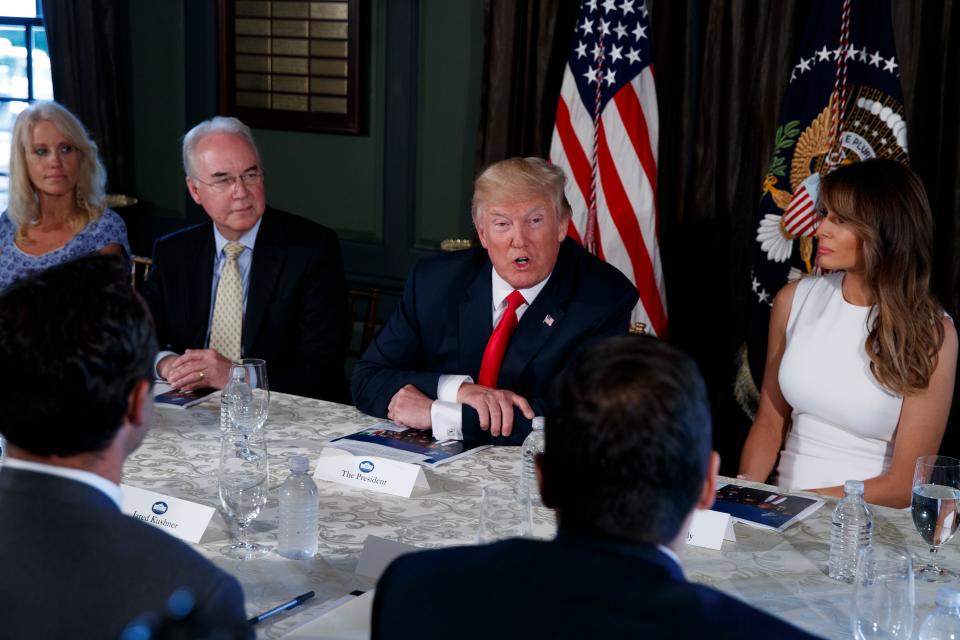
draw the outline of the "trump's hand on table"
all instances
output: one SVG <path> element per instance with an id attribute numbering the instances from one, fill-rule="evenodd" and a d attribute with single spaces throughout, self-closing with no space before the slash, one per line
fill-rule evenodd
<path id="1" fill-rule="evenodd" d="M 512 431 L 515 406 L 527 419 L 533 419 L 535 413 L 527 400 L 521 396 L 511 391 L 491 388 L 476 384 L 467 383 L 460 386 L 458 393 L 458 402 L 471 406 L 478 412 L 481 429 L 490 431 L 491 436 L 509 436 Z"/>
<path id="2" fill-rule="evenodd" d="M 407 384 L 394 394 L 388 405 L 387 412 L 387 417 L 398 424 L 420 430 L 424 430 L 432 428 L 431 412 L 432 400 L 413 385 Z"/>

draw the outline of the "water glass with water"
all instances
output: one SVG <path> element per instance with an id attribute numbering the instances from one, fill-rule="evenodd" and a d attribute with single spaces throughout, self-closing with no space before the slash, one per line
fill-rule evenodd
<path id="1" fill-rule="evenodd" d="M 529 497 L 524 495 L 523 491 L 510 484 L 498 483 L 483 487 L 479 521 L 478 542 L 484 544 L 512 537 L 532 536 L 531 510 L 529 504 Z"/>
<path id="2" fill-rule="evenodd" d="M 222 552 L 227 556 L 240 559 L 249 559 L 266 553 L 269 549 L 265 546 L 249 542 L 246 535 L 247 528 L 257 517 L 267 501 L 269 470 L 265 438 L 262 432 L 247 436 L 238 432 L 232 432 L 222 436 L 218 477 L 220 498 L 224 515 L 235 523 L 237 528 L 237 538 L 233 544 L 223 548 Z"/>
<path id="3" fill-rule="evenodd" d="M 248 436 L 260 430 L 266 422 L 269 411 L 270 394 L 265 361 L 261 359 L 245 358 L 233 363 L 230 373 L 230 380 L 244 381 L 242 393 L 237 393 L 228 407 L 228 415 L 233 426 L 244 434 Z"/>
<path id="4" fill-rule="evenodd" d="M 916 464 L 913 482 L 911 510 L 914 524 L 923 539 L 929 546 L 929 554 L 927 562 L 918 569 L 918 577 L 927 582 L 946 582 L 955 580 L 958 574 L 939 565 L 937 561 L 937 552 L 939 547 L 951 539 L 960 524 L 958 520 L 958 499 L 960 499 L 960 460 L 948 456 L 931 455 L 919 457 Z"/>

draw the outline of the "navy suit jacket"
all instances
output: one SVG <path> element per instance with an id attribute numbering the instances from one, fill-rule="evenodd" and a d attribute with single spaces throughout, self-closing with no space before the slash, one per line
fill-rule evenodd
<path id="1" fill-rule="evenodd" d="M 475 250 L 441 254 L 418 262 L 408 279 L 401 303 L 354 368 L 352 380 L 353 398 L 359 410 L 385 419 L 389 402 L 398 389 L 410 383 L 435 400 L 440 374 L 470 375 L 477 381 L 484 351 L 492 330 L 491 263 L 484 249 Z M 535 412 L 542 416 L 542 400 L 554 376 L 565 367 L 574 352 L 593 340 L 607 336 L 627 334 L 631 312 L 639 297 L 635 288 L 618 270 L 593 256 L 569 239 L 563 241 L 551 278 L 522 317 L 509 343 L 500 372 L 497 387 L 518 393 L 532 403 Z M 491 442 L 488 432 L 480 431 L 478 413 L 464 404 L 462 421 L 464 442 Z M 515 411 L 512 436 L 491 439 L 496 444 L 520 444 L 530 430 L 530 421 Z"/>
<path id="2" fill-rule="evenodd" d="M 0 598 L 4 614 L 0 623 L 0 638 L 118 638 L 124 627 L 141 613 L 162 613 L 172 592 L 186 586 L 196 598 L 196 609 L 202 621 L 221 628 L 236 629 L 253 637 L 246 624 L 242 590 L 237 581 L 181 542 L 163 531 L 122 514 L 114 503 L 100 491 L 84 483 L 52 475 L 6 467 L 0 470 Z"/>
<path id="3" fill-rule="evenodd" d="M 813 637 L 782 621 L 715 590 L 685 580 L 678 565 L 655 547 L 611 542 L 563 533 L 551 542 L 513 539 L 483 546 L 440 549 L 401 556 L 390 565 L 378 583 L 373 607 L 372 640 L 418 638 L 501 639 L 668 638 L 775 638 L 785 640 Z"/>
<path id="4" fill-rule="evenodd" d="M 272 390 L 342 402 L 350 402 L 343 369 L 348 323 L 347 300 L 339 242 L 333 231 L 297 216 L 268 207 L 263 216 L 256 240 L 249 277 L 249 289 L 242 334 L 242 356 L 266 359 L 269 383 Z M 142 291 L 153 314 L 161 348 L 181 353 L 188 348 L 204 348 L 210 318 L 215 241 L 210 221 L 175 232 L 159 239 L 154 248 L 154 265 Z"/>

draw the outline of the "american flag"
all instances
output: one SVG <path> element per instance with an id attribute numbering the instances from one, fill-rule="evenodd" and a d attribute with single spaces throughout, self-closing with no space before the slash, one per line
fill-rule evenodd
<path id="1" fill-rule="evenodd" d="M 645 323 L 649 332 L 664 337 L 667 329 L 666 297 L 658 242 L 656 196 L 658 117 L 646 7 L 643 0 L 589 0 L 582 3 L 559 100 L 550 154 L 551 162 L 563 169 L 569 178 L 565 192 L 573 211 L 569 234 L 604 260 L 620 269 L 636 286 L 641 298 L 633 314 L 633 321 Z"/>

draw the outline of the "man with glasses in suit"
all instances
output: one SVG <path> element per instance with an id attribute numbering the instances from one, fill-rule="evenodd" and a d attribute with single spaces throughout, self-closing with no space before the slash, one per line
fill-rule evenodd
<path id="1" fill-rule="evenodd" d="M 270 386 L 273 390 L 336 401 L 350 402 L 343 370 L 348 325 L 346 291 L 338 238 L 332 230 L 294 215 L 267 206 L 262 161 L 249 128 L 236 118 L 216 117 L 192 128 L 183 139 L 183 160 L 189 194 L 211 220 L 158 239 L 154 251 L 154 265 L 142 291 L 154 315 L 161 349 L 156 365 L 156 374 L 177 389 L 222 388 L 227 384 L 231 362 L 242 357 L 266 359 Z"/>

